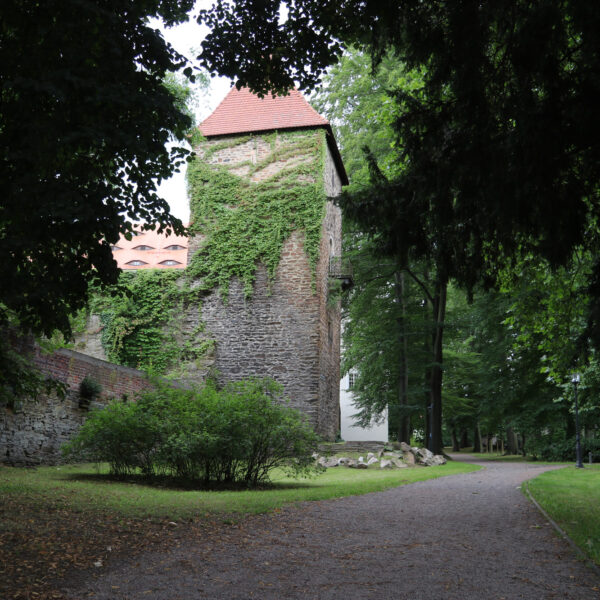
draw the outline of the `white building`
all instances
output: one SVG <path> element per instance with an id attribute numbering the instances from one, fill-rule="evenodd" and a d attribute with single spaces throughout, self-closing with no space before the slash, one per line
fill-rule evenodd
<path id="1" fill-rule="evenodd" d="M 344 441 L 388 441 L 388 423 L 387 414 L 384 414 L 382 422 L 367 428 L 359 427 L 355 426 L 353 415 L 357 413 L 357 409 L 353 404 L 353 397 L 352 388 L 354 373 L 351 372 L 343 377 L 340 382 L 340 415 L 341 437 Z"/>

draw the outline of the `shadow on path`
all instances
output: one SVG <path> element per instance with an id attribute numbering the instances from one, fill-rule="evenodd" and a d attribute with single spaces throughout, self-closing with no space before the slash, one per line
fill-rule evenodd
<path id="1" fill-rule="evenodd" d="M 73 599 L 92 597 L 97 600 L 288 599 L 425 599 L 429 600 L 502 599 L 600 599 L 600 578 L 579 560 L 519 489 L 522 482 L 555 467 L 528 463 L 485 462 L 463 455 L 459 459 L 485 465 L 481 471 L 421 482 L 377 493 L 287 507 L 275 513 L 253 516 L 234 526 L 224 526 L 211 539 L 185 538 L 179 547 L 138 557 L 131 563 L 113 566 L 95 577 L 65 589 Z"/>

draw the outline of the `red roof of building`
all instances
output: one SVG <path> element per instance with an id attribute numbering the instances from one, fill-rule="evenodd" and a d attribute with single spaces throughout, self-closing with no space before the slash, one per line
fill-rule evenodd
<path id="1" fill-rule="evenodd" d="M 201 123 L 199 127 L 201 134 L 206 137 L 310 127 L 321 127 L 326 129 L 327 141 L 343 185 L 348 185 L 348 180 L 341 156 L 328 120 L 321 116 L 306 100 L 298 90 L 292 88 L 287 96 L 267 96 L 260 98 L 247 88 L 238 89 L 233 87 L 214 112 Z"/>
<path id="2" fill-rule="evenodd" d="M 206 137 L 239 133 L 243 133 L 305 127 L 328 126 L 329 122 L 314 110 L 297 89 L 290 90 L 289 95 L 273 97 L 269 95 L 261 98 L 254 94 L 247 88 L 237 90 L 234 86 L 228 94 L 211 115 L 200 124 L 200 131 Z"/>

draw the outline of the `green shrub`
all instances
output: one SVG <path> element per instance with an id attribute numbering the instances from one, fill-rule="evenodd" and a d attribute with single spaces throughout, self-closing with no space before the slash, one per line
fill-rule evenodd
<path id="1" fill-rule="evenodd" d="M 567 438 L 563 436 L 542 435 L 527 442 L 526 453 L 537 459 L 548 461 L 576 461 L 576 441 L 575 436 Z M 587 462 L 588 458 L 588 453 L 592 451 L 593 462 L 600 462 L 600 439 L 589 439 L 581 436 L 581 444 L 582 460 Z"/>
<path id="2" fill-rule="evenodd" d="M 212 383 L 196 390 L 183 390 L 160 384 L 153 390 L 143 392 L 134 403 L 111 402 L 104 410 L 93 411 L 77 436 L 62 450 L 67 458 L 109 463 L 113 475 L 128 475 L 140 471 L 148 476 L 165 475 L 198 482 L 255 486 L 268 481 L 270 471 L 276 467 L 286 468 L 292 475 L 301 476 L 316 470 L 312 456 L 319 439 L 299 412 L 290 407 L 282 395 L 282 387 L 269 379 L 252 379 L 230 384 L 219 391 Z"/>
<path id="3" fill-rule="evenodd" d="M 96 379 L 89 375 L 86 375 L 83 379 L 80 384 L 79 391 L 81 398 L 82 398 L 88 401 L 94 400 L 95 398 L 99 396 L 102 391 L 102 386 Z"/>

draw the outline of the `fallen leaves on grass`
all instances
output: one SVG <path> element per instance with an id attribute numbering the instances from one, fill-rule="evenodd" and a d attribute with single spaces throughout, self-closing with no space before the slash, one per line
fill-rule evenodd
<path id="1" fill-rule="evenodd" d="M 177 536 L 177 529 L 170 521 L 158 522 L 147 519 L 124 519 L 118 516 L 94 511 L 76 511 L 57 501 L 42 503 L 28 503 L 17 497 L 4 497 L 0 509 L 0 598 L 15 600 L 59 600 L 65 597 L 57 588 L 67 573 L 92 569 L 100 571 L 110 558 L 125 552 L 130 556 L 157 546 L 170 546 Z"/>

